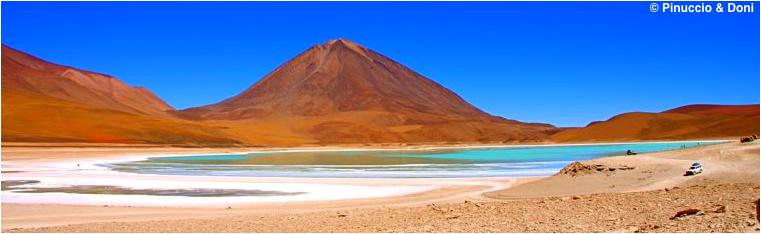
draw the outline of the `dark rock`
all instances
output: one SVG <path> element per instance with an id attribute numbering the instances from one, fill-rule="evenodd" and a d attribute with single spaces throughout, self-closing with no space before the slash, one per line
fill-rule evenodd
<path id="1" fill-rule="evenodd" d="M 670 218 L 672 220 L 681 217 L 693 215 L 698 215 L 702 214 L 701 210 L 692 208 L 687 209 L 683 210 L 677 212 L 674 216 Z"/>

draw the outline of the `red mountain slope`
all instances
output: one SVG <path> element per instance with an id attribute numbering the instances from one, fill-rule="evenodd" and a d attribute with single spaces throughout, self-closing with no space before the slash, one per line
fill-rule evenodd
<path id="1" fill-rule="evenodd" d="M 83 103 L 95 106 L 99 106 L 122 111 L 136 113 L 165 114 L 166 110 L 174 109 L 143 87 L 132 87 L 113 77 L 106 75 L 54 64 L 45 61 L 3 45 L 2 48 L 3 86 L 10 90 L 34 93 L 59 99 Z"/>
<path id="2" fill-rule="evenodd" d="M 745 136 L 759 133 L 759 105 L 689 105 L 657 113 L 635 112 L 618 115 L 606 121 L 596 122 L 582 128 L 567 129 L 552 136 L 554 140 L 564 142 L 607 141 L 669 140 L 720 138 Z"/>
<path id="3" fill-rule="evenodd" d="M 3 45 L 2 51 L 2 137 L 4 142 L 18 141 L 39 142 L 120 142 L 133 143 L 226 144 L 237 142 L 226 138 L 220 131 L 202 126 L 198 124 L 176 118 L 166 112 L 172 108 L 145 88 L 132 87 L 113 77 L 101 74 L 50 63 Z"/>
<path id="4" fill-rule="evenodd" d="M 189 119 L 236 121 L 250 121 L 289 125 L 286 130 L 301 135 L 318 143 L 385 142 L 494 141 L 533 141 L 547 138 L 547 131 L 553 131 L 554 127 L 543 124 L 528 124 L 492 116 L 471 105 L 456 94 L 435 82 L 384 56 L 350 41 L 340 39 L 314 46 L 279 67 L 242 93 L 216 104 L 183 110 L 178 114 Z"/>

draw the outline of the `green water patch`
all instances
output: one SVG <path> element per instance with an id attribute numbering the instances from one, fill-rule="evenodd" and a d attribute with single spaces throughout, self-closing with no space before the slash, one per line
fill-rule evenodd
<path id="1" fill-rule="evenodd" d="M 150 158 L 149 161 L 155 163 L 178 163 L 201 164 L 226 165 L 390 165 L 413 164 L 451 164 L 472 163 L 472 160 L 445 159 L 437 158 L 415 157 L 394 157 L 394 155 L 402 155 L 406 152 L 377 152 L 366 151 L 362 152 L 303 152 L 281 153 L 261 153 L 238 155 L 218 155 L 196 156 L 168 157 L 162 157 Z"/>
<path id="2" fill-rule="evenodd" d="M 246 196 L 288 196 L 306 194 L 303 192 L 289 192 L 262 190 L 223 189 L 138 189 L 115 186 L 91 185 L 76 185 L 78 186 L 58 187 L 32 188 L 14 191 L 24 193 L 63 193 L 86 194 L 126 195 L 143 195 L 166 196 L 206 197 L 223 197 Z"/>
<path id="3" fill-rule="evenodd" d="M 134 173 L 170 175 L 268 177 L 369 178 L 415 178 L 513 176 L 535 176 L 552 175 L 571 162 L 611 156 L 626 155 L 630 151 L 638 154 L 626 157 L 638 157 L 646 153 L 685 149 L 698 146 L 716 144 L 720 142 L 683 141 L 678 142 L 621 143 L 605 144 L 570 145 L 509 146 L 491 148 L 430 149 L 402 150 L 315 151 L 307 152 L 260 152 L 239 154 L 197 155 L 162 157 L 151 157 L 146 160 L 101 165 L 116 171 Z"/>
<path id="4" fill-rule="evenodd" d="M 352 151 L 300 152 L 273 152 L 242 154 L 216 155 L 202 155 L 171 157 L 153 157 L 143 162 L 155 163 L 191 164 L 202 165 L 272 165 L 276 166 L 291 165 L 333 165 L 337 166 L 372 165 L 445 164 L 499 163 L 568 161 L 586 160 L 600 157 L 618 155 L 625 155 L 627 151 L 639 153 L 648 153 L 692 147 L 704 144 L 713 144 L 713 142 L 659 142 L 657 143 L 602 144 L 592 145 L 543 146 L 521 147 L 487 148 L 457 149 L 415 150 Z"/>
<path id="5" fill-rule="evenodd" d="M 41 182 L 37 180 L 7 180 L 5 181 L 1 181 L 0 184 L 1 184 L 0 189 L 3 190 L 11 190 L 16 189 L 13 187 L 30 184 L 35 184 Z"/>

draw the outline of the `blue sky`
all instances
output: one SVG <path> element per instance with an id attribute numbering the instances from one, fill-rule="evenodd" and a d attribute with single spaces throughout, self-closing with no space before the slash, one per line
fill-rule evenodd
<path id="1" fill-rule="evenodd" d="M 132 85 L 147 87 L 177 109 L 214 103 L 237 94 L 286 61 L 312 45 L 336 38 L 347 38 L 383 54 L 448 87 L 476 106 L 490 113 L 521 121 L 550 123 L 559 126 L 582 126 L 592 121 L 607 119 L 618 113 L 633 111 L 661 111 L 682 105 L 700 103 L 731 104 L 759 103 L 759 13 L 733 14 L 699 14 L 653 13 L 649 11 L 650 2 L 355 2 L 68 2 L 2 2 L 2 43 L 53 62 L 113 75 Z"/>

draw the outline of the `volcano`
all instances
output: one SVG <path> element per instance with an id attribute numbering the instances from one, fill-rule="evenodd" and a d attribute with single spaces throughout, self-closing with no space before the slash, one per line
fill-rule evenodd
<path id="1" fill-rule="evenodd" d="M 239 94 L 216 104 L 182 110 L 176 114 L 187 119 L 248 126 L 281 125 L 278 130 L 301 136 L 312 143 L 407 142 L 485 142 L 540 141 L 555 129 L 552 125 L 524 123 L 493 116 L 475 107 L 450 90 L 381 54 L 345 39 L 336 39 L 323 44 L 313 46 L 279 67 Z"/>

